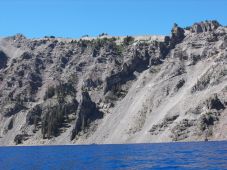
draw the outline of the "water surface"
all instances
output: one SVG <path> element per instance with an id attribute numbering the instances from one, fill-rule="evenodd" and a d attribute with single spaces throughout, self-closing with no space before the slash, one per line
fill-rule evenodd
<path id="1" fill-rule="evenodd" d="M 28 169 L 37 170 L 55 170 L 94 169 L 172 169 L 227 169 L 227 142 L 193 142 L 191 143 L 175 143 L 153 144 L 134 144 L 112 145 L 94 145 L 48 146 L 36 146 L 14 147 L 0 147 L 0 170 L 24 170 Z"/>

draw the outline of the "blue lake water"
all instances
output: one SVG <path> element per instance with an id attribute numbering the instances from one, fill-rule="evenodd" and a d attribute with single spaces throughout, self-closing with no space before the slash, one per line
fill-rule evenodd
<path id="1" fill-rule="evenodd" d="M 222 169 L 220 170 L 227 169 L 227 142 L 194 142 L 190 143 L 176 143 L 154 144 L 136 144 L 114 145 L 98 145 L 50 146 L 10 147 L 0 147 L 0 170 L 62 170 L 87 169 L 91 170 L 96 169 L 100 170 L 105 169 Z"/>

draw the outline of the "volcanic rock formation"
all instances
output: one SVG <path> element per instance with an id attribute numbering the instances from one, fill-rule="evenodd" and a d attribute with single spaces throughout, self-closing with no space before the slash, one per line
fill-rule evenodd
<path id="1" fill-rule="evenodd" d="M 85 37 L 78 39 L 70 39 L 56 38 L 52 36 L 38 39 L 29 39 L 20 34 L 0 39 L 0 145 L 70 144 L 111 143 L 138 143 L 180 141 L 215 140 L 227 140 L 227 28 L 221 25 L 216 21 L 206 21 L 204 22 L 196 23 L 190 27 L 181 28 L 175 23 L 170 36 L 137 36 L 115 37 L 104 34 L 97 37 Z"/>

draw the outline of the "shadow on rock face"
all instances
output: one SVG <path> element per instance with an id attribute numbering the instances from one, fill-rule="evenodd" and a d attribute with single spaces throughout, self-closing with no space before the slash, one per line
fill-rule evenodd
<path id="1" fill-rule="evenodd" d="M 0 70 L 4 68 L 6 68 L 8 59 L 7 55 L 2 51 L 0 51 Z"/>
<path id="2" fill-rule="evenodd" d="M 218 110 L 225 109 L 225 107 L 221 101 L 219 99 L 216 94 L 213 96 L 209 99 L 208 99 L 206 104 L 207 104 L 208 109 L 214 109 Z"/>
<path id="3" fill-rule="evenodd" d="M 88 92 L 86 91 L 84 92 L 82 92 L 82 98 L 77 111 L 78 118 L 77 119 L 71 135 L 71 140 L 73 140 L 79 132 L 84 130 L 87 127 L 95 120 L 97 119 L 101 119 L 103 117 L 103 113 L 99 111 L 99 110 L 96 105 L 91 99 Z"/>

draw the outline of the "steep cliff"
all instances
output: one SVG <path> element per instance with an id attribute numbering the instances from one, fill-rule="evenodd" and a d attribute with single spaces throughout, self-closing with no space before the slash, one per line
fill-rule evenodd
<path id="1" fill-rule="evenodd" d="M 21 34 L 0 39 L 0 145 L 7 145 L 22 144 L 26 145 L 39 144 L 60 144 L 115 143 L 163 142 L 172 141 L 221 140 L 227 139 L 227 112 L 226 108 L 227 102 L 227 28 L 221 25 L 216 21 L 207 21 L 196 23 L 190 27 L 181 28 L 175 23 L 170 36 L 138 36 L 114 37 L 106 35 L 98 37 L 86 37 L 79 39 L 68 39 L 49 37 L 38 39 L 28 39 Z"/>

